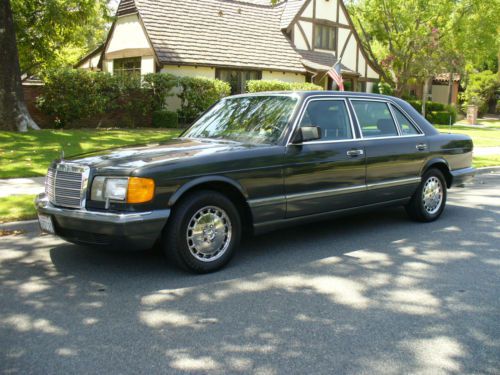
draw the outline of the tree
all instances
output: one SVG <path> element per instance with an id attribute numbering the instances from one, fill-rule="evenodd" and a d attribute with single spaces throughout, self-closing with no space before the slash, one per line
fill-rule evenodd
<path id="1" fill-rule="evenodd" d="M 103 40 L 106 32 L 106 24 L 110 19 L 106 0 L 1 0 L 0 15 L 0 45 L 2 52 L 0 59 L 0 129 L 25 131 L 29 128 L 37 129 L 38 127 L 31 118 L 24 103 L 22 87 L 20 79 L 21 72 L 31 74 L 44 74 L 51 69 L 75 63 L 79 57 Z"/>
<path id="2" fill-rule="evenodd" d="M 499 1 L 475 0 L 408 0 L 403 2 L 398 0 L 352 0 L 349 6 L 355 25 L 359 31 L 363 45 L 372 59 L 382 69 L 382 78 L 395 87 L 395 93 L 400 96 L 404 94 L 410 82 L 415 81 L 424 82 L 437 72 L 461 72 L 469 65 L 479 63 L 499 49 L 498 26 L 497 16 L 500 12 L 500 5 Z"/>
<path id="3" fill-rule="evenodd" d="M 80 57 L 102 43 L 106 35 L 110 18 L 106 0 L 11 0 L 16 30 L 21 71 L 24 73 L 39 74 L 55 68 L 70 66 L 77 62 Z"/>
<path id="4" fill-rule="evenodd" d="M 0 54 L 0 130 L 12 130 L 27 131 L 28 128 L 39 129 L 35 122 L 32 119 L 24 103 L 18 55 L 12 12 L 9 0 L 1 0 L 0 9 L 0 48 L 2 52 Z"/>

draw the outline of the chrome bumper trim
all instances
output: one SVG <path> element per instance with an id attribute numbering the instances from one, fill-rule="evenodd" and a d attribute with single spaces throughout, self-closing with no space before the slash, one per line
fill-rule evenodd
<path id="1" fill-rule="evenodd" d="M 44 214 L 60 216 L 71 218 L 96 222 L 97 221 L 106 223 L 123 224 L 137 222 L 142 222 L 152 220 L 168 219 L 170 215 L 170 209 L 165 209 L 152 211 L 132 213 L 116 213 L 104 212 L 90 211 L 83 209 L 71 209 L 56 207 L 50 203 L 48 198 L 44 192 L 35 198 L 35 205 L 38 212 Z"/>

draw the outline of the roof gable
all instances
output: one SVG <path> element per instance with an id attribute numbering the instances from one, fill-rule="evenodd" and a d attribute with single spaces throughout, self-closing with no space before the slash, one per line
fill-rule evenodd
<path id="1" fill-rule="evenodd" d="M 137 13 L 137 10 L 136 5 L 134 0 L 121 0 L 118 7 L 116 12 L 116 16 L 121 16 L 130 14 Z"/>
<path id="2" fill-rule="evenodd" d="M 222 66 L 304 72 L 305 69 L 301 62 L 301 57 L 295 50 L 291 41 L 281 32 L 280 23 L 285 3 L 281 3 L 276 6 L 264 5 L 263 1 L 191 0 L 136 0 L 137 8 L 160 62 L 164 64 L 184 64 Z"/>

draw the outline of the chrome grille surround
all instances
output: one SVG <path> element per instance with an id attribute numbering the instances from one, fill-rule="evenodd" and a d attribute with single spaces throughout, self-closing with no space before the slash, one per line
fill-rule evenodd
<path id="1" fill-rule="evenodd" d="M 54 167 L 56 168 L 49 168 L 47 174 L 45 182 L 45 191 L 50 202 L 56 206 L 76 208 L 84 208 L 89 174 L 90 169 L 88 167 L 66 162 L 61 162 Z"/>

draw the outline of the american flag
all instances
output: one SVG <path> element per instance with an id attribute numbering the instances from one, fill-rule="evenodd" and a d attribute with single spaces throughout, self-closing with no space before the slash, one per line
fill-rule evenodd
<path id="1" fill-rule="evenodd" d="M 340 62 L 337 62 L 327 73 L 333 80 L 337 85 L 339 91 L 344 91 L 344 86 L 342 77 L 341 72 L 341 66 Z"/>

